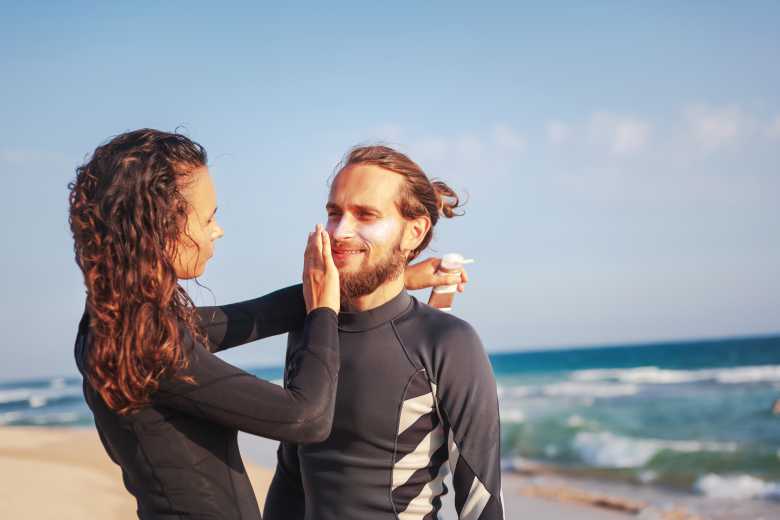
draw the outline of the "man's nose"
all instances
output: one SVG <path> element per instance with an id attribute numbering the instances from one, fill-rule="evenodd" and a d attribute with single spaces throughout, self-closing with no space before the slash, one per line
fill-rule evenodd
<path id="1" fill-rule="evenodd" d="M 333 240 L 343 240 L 353 238 L 355 235 L 355 228 L 353 219 L 346 215 L 345 215 L 335 220 L 330 220 L 326 226 L 326 230 Z"/>

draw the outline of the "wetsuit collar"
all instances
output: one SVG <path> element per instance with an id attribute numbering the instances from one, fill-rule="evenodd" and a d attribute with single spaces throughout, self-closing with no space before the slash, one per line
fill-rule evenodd
<path id="1" fill-rule="evenodd" d="M 387 322 L 398 316 L 408 309 L 412 303 L 412 299 L 404 289 L 399 294 L 392 299 L 378 307 L 369 310 L 357 312 L 341 312 L 339 315 L 339 329 L 352 332 L 368 330 Z"/>

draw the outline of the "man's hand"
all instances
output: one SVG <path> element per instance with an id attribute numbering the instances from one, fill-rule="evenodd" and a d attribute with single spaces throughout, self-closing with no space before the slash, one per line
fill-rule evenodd
<path id="1" fill-rule="evenodd" d="M 436 273 L 441 263 L 441 258 L 432 257 L 416 264 L 407 266 L 405 272 L 405 287 L 409 290 L 415 290 L 444 285 L 452 285 L 457 284 L 457 288 L 458 292 L 463 292 L 468 281 L 468 276 L 465 268 L 461 268 L 461 274 L 448 275 L 443 273 Z"/>

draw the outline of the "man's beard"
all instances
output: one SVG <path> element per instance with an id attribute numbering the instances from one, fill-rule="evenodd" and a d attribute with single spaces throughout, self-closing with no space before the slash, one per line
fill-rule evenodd
<path id="1" fill-rule="evenodd" d="M 401 251 L 399 239 L 398 244 L 391 248 L 387 255 L 372 265 L 362 265 L 358 272 L 340 272 L 340 285 L 342 300 L 347 300 L 371 294 L 383 284 L 398 277 L 403 271 L 406 264 L 406 255 Z"/>

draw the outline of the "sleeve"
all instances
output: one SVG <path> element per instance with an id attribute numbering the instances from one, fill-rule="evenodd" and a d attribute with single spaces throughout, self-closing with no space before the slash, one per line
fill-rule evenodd
<path id="1" fill-rule="evenodd" d="M 306 312 L 301 283 L 254 299 L 221 306 L 206 306 L 197 308 L 200 324 L 209 340 L 209 350 L 216 352 L 264 338 L 287 332 L 302 327 L 306 316 Z"/>
<path id="2" fill-rule="evenodd" d="M 329 435 L 333 418 L 339 366 L 339 344 L 336 313 L 330 309 L 320 307 L 306 316 L 301 347 L 297 349 L 288 364 L 287 384 L 283 387 L 256 377 L 222 360 L 196 342 L 188 351 L 188 367 L 179 374 L 192 379 L 164 378 L 153 398 L 154 403 L 232 428 L 273 439 L 303 443 L 323 441 Z"/>
<path id="3" fill-rule="evenodd" d="M 297 445 L 285 442 L 281 442 L 277 454 L 277 466 L 266 499 L 262 518 L 266 520 L 305 520 L 305 498 L 301 476 L 297 449 Z"/>
<path id="4" fill-rule="evenodd" d="M 450 466 L 453 476 L 453 484 L 455 495 L 455 506 L 459 520 L 500 520 L 504 518 L 500 465 L 500 424 L 496 384 L 490 363 L 480 340 L 473 328 L 465 322 L 460 321 L 443 335 L 440 356 L 437 362 L 437 401 L 448 436 Z"/>

